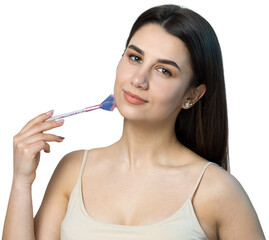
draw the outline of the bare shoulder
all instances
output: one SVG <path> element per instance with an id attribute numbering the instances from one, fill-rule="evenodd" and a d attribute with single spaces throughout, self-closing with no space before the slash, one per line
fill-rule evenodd
<path id="1" fill-rule="evenodd" d="M 247 207 L 251 207 L 251 203 L 246 192 L 238 180 L 232 174 L 218 166 L 212 164 L 208 168 L 204 177 L 203 181 L 206 186 L 211 193 L 212 198 L 214 198 L 218 204 L 229 207 L 236 205 L 239 202 L 244 203 L 250 205 Z"/>
<path id="2" fill-rule="evenodd" d="M 54 172 L 55 177 L 60 178 L 65 186 L 66 187 L 63 186 L 66 195 L 68 196 L 70 195 L 73 188 L 74 187 L 78 177 L 82 162 L 85 151 L 86 150 L 77 150 L 69 153 L 64 156 L 59 163 L 56 168 Z"/>
<path id="3" fill-rule="evenodd" d="M 42 240 L 43 239 L 60 239 L 60 229 L 61 223 L 65 215 L 66 211 L 68 205 L 69 197 L 74 186 L 79 173 L 80 166 L 82 161 L 84 150 L 80 150 L 78 151 L 70 152 L 64 156 L 58 164 L 50 180 L 45 193 L 43 200 L 39 209 L 34 219 L 34 223 L 36 239 Z"/>
<path id="4" fill-rule="evenodd" d="M 212 190 L 213 190 L 214 196 L 216 198 L 220 198 L 220 200 L 227 197 L 236 196 L 247 197 L 247 196 L 242 186 L 238 180 L 230 173 L 222 168 L 214 164 L 210 164 L 212 165 L 209 165 L 203 180 L 206 185 Z"/>
<path id="5" fill-rule="evenodd" d="M 63 188 L 66 196 L 69 200 L 69 198 L 74 187 L 78 179 L 79 174 L 84 156 L 86 150 L 77 150 L 69 153 L 64 156 L 59 163 L 55 170 L 54 175 L 55 175 L 62 179 Z M 87 156 L 86 165 L 91 165 L 91 167 L 94 165 L 91 163 L 97 163 L 96 159 L 99 159 L 101 155 L 105 153 L 105 148 L 98 148 L 94 149 L 91 149 L 87 150 Z M 86 170 L 85 168 L 84 173 Z"/>
<path id="6" fill-rule="evenodd" d="M 208 167 L 201 185 L 204 188 L 211 205 L 211 210 L 217 222 L 218 232 L 220 239 L 265 239 L 255 210 L 247 194 L 238 180 L 231 174 L 225 170 L 213 164 Z"/>
<path id="7" fill-rule="evenodd" d="M 47 187 L 43 202 L 48 198 L 52 198 L 57 195 L 61 195 L 66 198 L 67 198 L 68 201 L 68 195 L 73 187 L 74 187 L 77 177 L 78 177 L 83 157 L 85 151 L 83 150 L 76 150 L 78 151 L 73 151 L 65 155 L 59 162 L 52 175 Z"/>

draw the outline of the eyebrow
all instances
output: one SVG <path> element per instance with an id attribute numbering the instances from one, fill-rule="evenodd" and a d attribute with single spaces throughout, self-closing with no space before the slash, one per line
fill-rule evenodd
<path id="1" fill-rule="evenodd" d="M 171 65 L 175 67 L 180 71 L 181 71 L 181 69 L 176 62 L 170 60 L 164 59 L 158 59 L 157 62 L 165 64 L 167 64 Z M 143 50 L 142 50 L 136 46 L 134 45 L 130 45 L 127 47 L 134 50 L 143 56 L 145 55 Z"/>

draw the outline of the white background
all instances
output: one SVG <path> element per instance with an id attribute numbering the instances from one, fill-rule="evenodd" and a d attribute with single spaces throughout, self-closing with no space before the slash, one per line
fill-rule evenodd
<path id="1" fill-rule="evenodd" d="M 61 1 L 57 0 L 29 1 L 1 0 L 0 5 L 0 112 L 0 144 L 1 148 L 0 169 L 0 225 L 2 229 L 12 178 L 12 146 L 13 136 L 32 118 L 41 113 L 54 109 L 55 115 L 101 103 L 113 90 L 116 68 L 124 49 L 125 43 L 131 27 L 138 15 L 150 7 L 161 4 L 173 3 L 182 5 L 198 12 L 208 20 L 216 31 L 222 48 L 226 81 L 229 117 L 230 137 L 229 135 L 230 149 L 231 172 L 240 181 L 248 194 L 259 216 L 265 235 L 269 235 L 268 216 L 269 212 L 268 175 L 268 125 L 269 121 L 268 106 L 268 72 L 269 68 L 268 55 L 268 27 L 269 19 L 265 1 L 235 1 L 197 0 L 165 1 L 160 0 L 134 1 L 121 0 L 117 1 Z M 98 110 L 66 119 L 64 126 L 52 132 L 66 138 L 63 143 L 51 143 L 51 154 L 41 153 L 42 158 L 33 187 L 34 213 L 39 207 L 47 184 L 54 169 L 61 158 L 67 153 L 74 150 L 108 145 L 120 138 L 122 127 L 122 118 L 117 110 L 110 112 Z"/>

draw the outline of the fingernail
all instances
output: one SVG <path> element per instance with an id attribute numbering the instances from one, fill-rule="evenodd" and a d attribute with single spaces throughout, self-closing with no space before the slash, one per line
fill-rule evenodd
<path id="1" fill-rule="evenodd" d="M 57 136 L 62 140 L 66 139 L 65 138 L 61 136 Z"/>
<path id="2" fill-rule="evenodd" d="M 51 115 L 54 111 L 55 110 L 51 110 L 46 113 L 47 115 Z"/>
<path id="3" fill-rule="evenodd" d="M 62 118 L 54 120 L 59 124 L 63 123 L 64 121 L 64 119 L 60 119 Z"/>

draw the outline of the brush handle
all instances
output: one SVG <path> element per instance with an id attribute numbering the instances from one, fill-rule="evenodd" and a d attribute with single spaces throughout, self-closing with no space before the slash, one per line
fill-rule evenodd
<path id="1" fill-rule="evenodd" d="M 98 104 L 100 105 L 97 105 L 89 107 L 79 110 L 66 113 L 60 115 L 54 116 L 46 120 L 47 121 L 51 121 L 56 120 L 58 119 L 67 117 L 79 114 L 81 113 L 90 111 L 98 109 L 102 106 L 102 104 Z"/>

